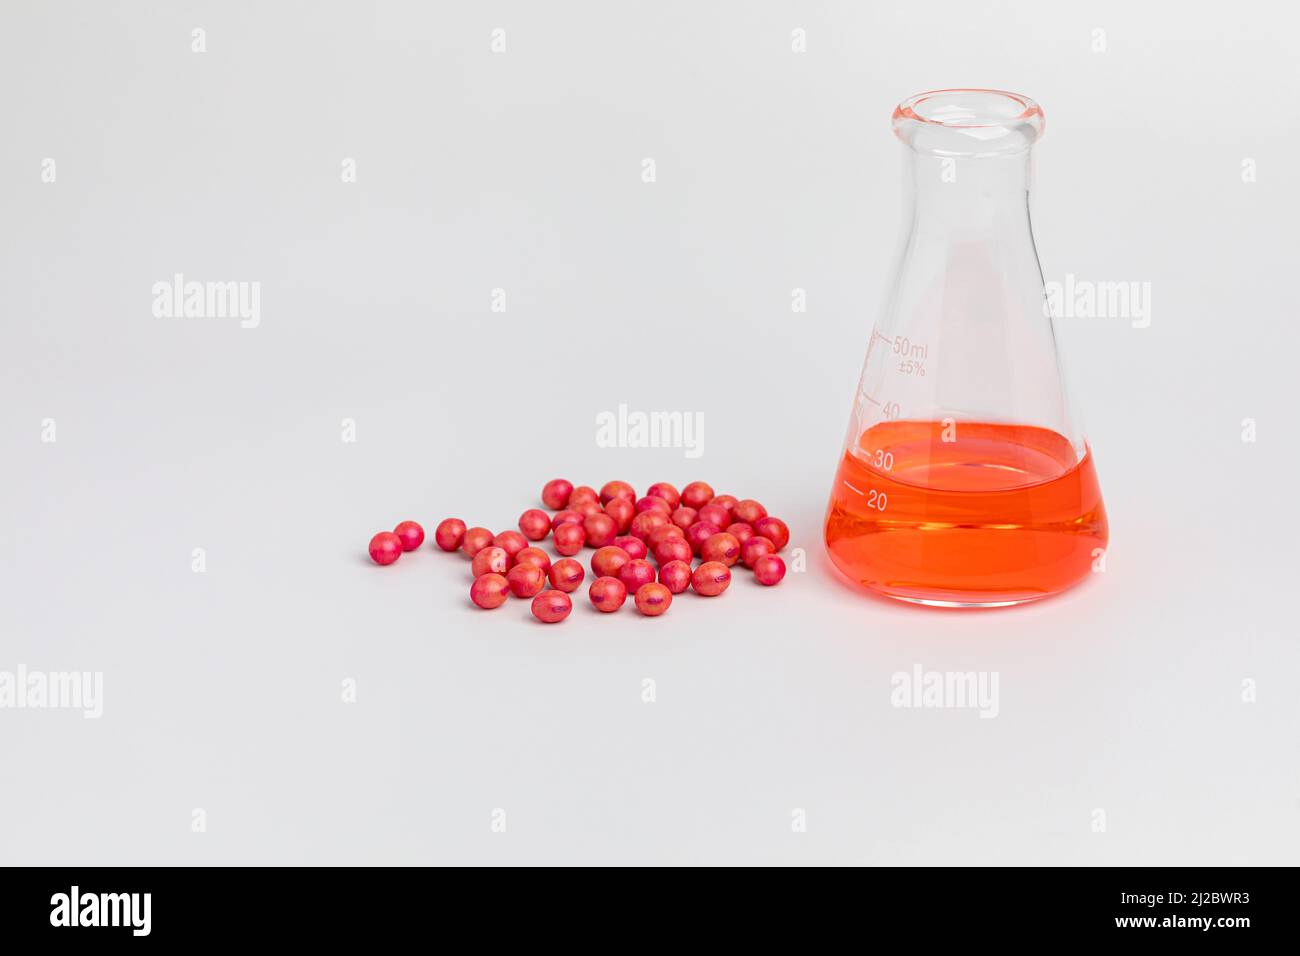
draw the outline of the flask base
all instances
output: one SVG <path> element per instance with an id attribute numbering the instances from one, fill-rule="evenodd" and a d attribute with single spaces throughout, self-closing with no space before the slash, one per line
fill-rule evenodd
<path id="1" fill-rule="evenodd" d="M 951 601 L 914 597 L 890 593 L 885 591 L 878 591 L 881 595 L 912 604 L 931 607 L 950 608 L 992 608 L 1017 606 L 1041 600 L 1049 595 L 1034 596 L 1016 600 L 988 601 Z"/>

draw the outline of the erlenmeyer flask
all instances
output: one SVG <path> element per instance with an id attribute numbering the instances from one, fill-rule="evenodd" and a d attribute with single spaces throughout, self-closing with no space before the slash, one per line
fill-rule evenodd
<path id="1" fill-rule="evenodd" d="M 1043 111 L 1028 97 L 994 90 L 944 90 L 917 95 L 899 105 L 893 116 L 893 129 L 906 148 L 906 204 L 902 244 L 882 315 L 871 335 L 844 451 L 832 490 L 824 532 L 832 562 L 854 582 L 895 598 L 942 606 L 993 606 L 1026 602 L 1063 591 L 1100 566 L 1108 538 L 1107 522 L 1090 450 L 1069 410 L 1029 214 L 1031 149 L 1044 127 Z"/>

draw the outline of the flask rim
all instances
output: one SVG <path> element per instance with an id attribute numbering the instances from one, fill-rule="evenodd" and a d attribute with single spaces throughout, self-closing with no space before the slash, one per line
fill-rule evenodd
<path id="1" fill-rule="evenodd" d="M 976 88 L 953 88 L 922 92 L 903 100 L 896 108 L 892 117 L 893 128 L 899 139 L 917 151 L 942 155 L 975 156 L 1022 152 L 1034 144 L 1046 128 L 1043 109 L 1031 97 L 1003 90 Z"/>

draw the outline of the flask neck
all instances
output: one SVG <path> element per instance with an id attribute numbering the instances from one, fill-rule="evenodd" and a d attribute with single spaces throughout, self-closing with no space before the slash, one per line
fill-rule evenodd
<path id="1" fill-rule="evenodd" d="M 1029 225 L 1028 207 L 1032 173 L 1031 151 L 988 156 L 945 156 L 908 149 L 906 188 L 911 197 L 914 228 L 941 232 L 956 238 L 972 239 L 1005 236 L 1009 233 L 1023 231 L 1028 237 Z"/>

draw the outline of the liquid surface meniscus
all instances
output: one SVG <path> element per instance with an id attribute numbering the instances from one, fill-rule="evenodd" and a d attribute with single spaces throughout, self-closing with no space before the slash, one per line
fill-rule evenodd
<path id="1" fill-rule="evenodd" d="M 1079 455 L 1070 441 L 1056 432 L 1035 426 L 966 422 L 887 421 L 869 428 L 846 453 L 836 474 L 825 526 L 826 543 L 834 565 L 855 583 L 896 598 L 937 605 L 992 605 L 1020 603 L 1059 593 L 1090 574 L 1108 542 L 1108 526 L 1090 450 Z"/>

